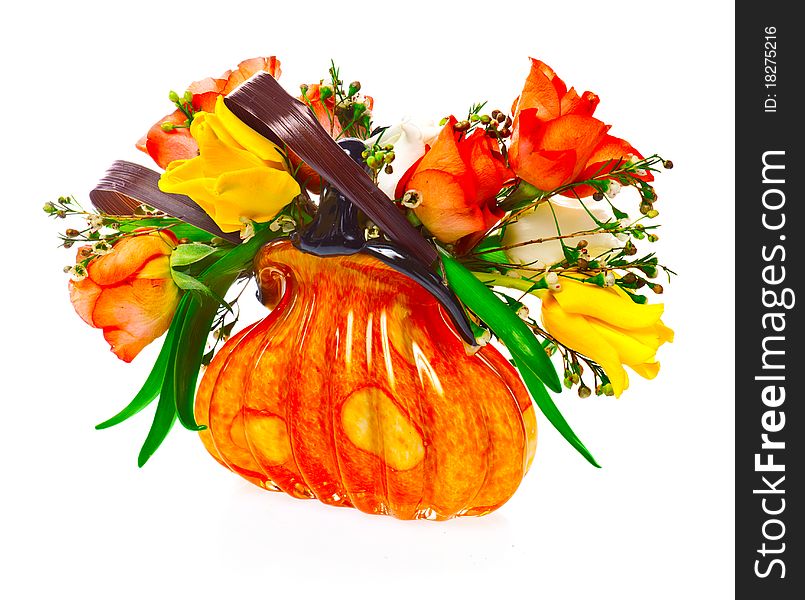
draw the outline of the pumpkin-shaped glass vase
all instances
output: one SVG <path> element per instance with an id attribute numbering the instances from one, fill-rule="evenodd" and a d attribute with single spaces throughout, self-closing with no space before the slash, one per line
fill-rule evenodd
<path id="1" fill-rule="evenodd" d="M 389 514 L 402 519 L 445 519 L 458 515 L 481 515 L 496 509 L 512 496 L 532 461 L 536 440 L 536 421 L 532 403 L 514 368 L 490 344 L 471 354 L 437 300 L 417 282 L 372 257 L 363 255 L 320 257 L 297 250 L 288 239 L 267 244 L 256 258 L 256 273 L 265 301 L 278 303 L 266 318 L 242 331 L 223 346 L 205 372 L 197 394 L 196 419 L 209 428 L 199 433 L 207 449 L 219 462 L 250 481 L 269 490 L 281 490 L 297 498 L 314 498 L 331 505 L 352 506 L 369 513 Z"/>
<path id="2" fill-rule="evenodd" d="M 461 308 L 438 277 L 388 244 L 368 245 L 358 224 L 357 209 L 336 190 L 324 190 L 316 219 L 300 237 L 273 241 L 260 250 L 255 260 L 255 273 L 263 302 L 271 311 L 266 318 L 242 330 L 218 351 L 200 383 L 196 400 L 196 421 L 209 427 L 199 433 L 207 450 L 222 464 L 260 487 L 337 506 L 351 506 L 371 514 L 388 514 L 401 519 L 446 519 L 459 515 L 483 515 L 499 507 L 513 495 L 533 459 L 536 442 L 536 420 L 531 400 L 515 369 L 493 346 L 469 346 L 461 337 L 473 339 Z M 351 151 L 358 158 L 363 147 L 360 143 Z"/>

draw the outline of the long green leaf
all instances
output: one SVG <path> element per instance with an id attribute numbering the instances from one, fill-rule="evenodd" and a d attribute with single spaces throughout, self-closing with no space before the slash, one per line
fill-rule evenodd
<path id="1" fill-rule="evenodd" d="M 118 424 L 137 414 L 151 403 L 159 394 L 165 375 L 174 340 L 178 334 L 180 326 L 184 316 L 186 301 L 182 298 L 164 340 L 162 348 L 148 377 L 139 391 L 128 405 L 113 417 L 95 426 L 97 430 L 105 429 Z"/>
<path id="2" fill-rule="evenodd" d="M 446 254 L 442 258 L 449 285 L 459 297 L 482 321 L 488 325 L 497 336 L 513 353 L 517 352 L 521 358 L 549 388 L 558 393 L 563 390 L 554 366 L 526 324 L 502 301 L 485 285 L 460 263 Z"/>
<path id="3" fill-rule="evenodd" d="M 238 276 L 252 268 L 252 263 L 257 252 L 263 245 L 282 234 L 265 229 L 258 232 L 251 240 L 232 249 L 202 273 L 197 279 L 208 288 L 211 294 L 190 294 L 188 313 L 178 337 L 178 346 L 181 350 L 173 366 L 173 392 L 176 410 L 180 423 L 187 429 L 197 431 L 206 429 L 195 422 L 194 405 L 196 386 L 204 349 L 211 324 L 224 296 Z"/>
<path id="4" fill-rule="evenodd" d="M 174 395 L 174 366 L 179 349 L 178 334 L 172 341 L 166 366 L 166 370 L 161 389 L 157 407 L 151 427 L 138 456 L 138 466 L 142 467 L 159 447 L 170 431 L 176 418 L 176 409 Z M 186 294 L 181 301 L 185 302 L 190 296 Z M 177 322 L 177 327 L 181 327 L 182 323 Z M 183 318 L 185 310 L 181 311 Z M 181 315 L 177 311 L 177 316 Z"/>
<path id="5" fill-rule="evenodd" d="M 195 422 L 194 409 L 195 390 L 206 340 L 211 326 L 220 303 L 209 296 L 194 295 L 190 302 L 188 310 L 188 316 L 185 320 L 179 338 L 180 356 L 178 356 L 174 367 L 175 371 L 173 380 L 176 409 L 180 423 L 188 430 L 199 431 L 207 428 Z M 233 275 L 226 284 L 227 289 L 235 279 Z"/>
<path id="6" fill-rule="evenodd" d="M 517 356 L 513 354 L 515 364 L 520 372 L 529 391 L 545 416 L 572 446 L 579 452 L 594 466 L 600 468 L 600 466 L 587 448 L 574 432 L 552 400 L 548 392 L 541 381 L 526 364 L 522 363 Z"/>
<path id="7" fill-rule="evenodd" d="M 172 395 L 163 393 L 160 397 L 151 427 L 138 456 L 138 466 L 143 467 L 149 459 L 159 447 L 170 431 L 176 418 L 176 411 Z"/>
<path id="8" fill-rule="evenodd" d="M 543 385 L 548 385 L 553 391 L 561 392 L 562 388 L 554 367 L 541 345 L 520 318 L 485 285 L 452 257 L 443 254 L 442 259 L 449 284 L 462 301 L 488 326 L 506 346 L 541 412 L 569 443 L 575 448 L 593 465 L 599 466 L 591 454 L 586 448 L 564 418 Z"/>

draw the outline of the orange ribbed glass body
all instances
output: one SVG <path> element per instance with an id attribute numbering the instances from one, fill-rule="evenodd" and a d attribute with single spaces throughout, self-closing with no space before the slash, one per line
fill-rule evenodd
<path id="1" fill-rule="evenodd" d="M 209 427 L 200 436 L 208 451 L 226 467 L 263 488 L 283 491 L 297 498 L 316 498 L 329 505 L 353 506 L 367 513 L 388 514 L 401 519 L 445 519 L 460 515 L 482 515 L 500 507 L 514 493 L 533 458 L 536 441 L 536 416 L 527 392 L 511 364 L 490 345 L 470 356 L 440 304 L 421 285 L 372 257 L 361 254 L 321 257 L 301 252 L 287 240 L 270 243 L 256 257 L 255 268 L 265 304 L 274 308 L 265 319 L 244 329 L 224 345 L 205 372 L 197 394 L 196 419 Z"/>

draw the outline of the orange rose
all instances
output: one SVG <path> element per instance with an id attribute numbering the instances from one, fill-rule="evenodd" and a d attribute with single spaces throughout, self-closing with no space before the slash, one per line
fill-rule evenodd
<path id="1" fill-rule="evenodd" d="M 91 260 L 87 268 L 87 278 L 69 283 L 70 297 L 76 311 L 83 320 L 93 327 L 101 329 L 112 350 L 120 359 L 129 362 L 148 344 L 163 334 L 168 328 L 179 301 L 180 291 L 171 277 L 170 256 L 177 243 L 176 237 L 171 232 L 150 232 L 124 238 L 115 244 L 111 252 Z"/>
<path id="2" fill-rule="evenodd" d="M 518 176 L 541 190 L 547 191 L 615 169 L 620 159 L 643 158 L 628 142 L 608 134 L 609 126 L 592 116 L 599 101 L 598 96 L 588 91 L 579 96 L 573 88 L 569 89 L 550 67 L 538 60 L 532 59 L 531 70 L 522 92 L 513 109 L 514 119 L 509 156 L 510 164 Z M 596 191 L 591 186 L 578 186 L 565 194 L 569 196 L 590 196 Z M 653 178 L 648 171 L 641 179 L 651 182 Z"/>
<path id="3" fill-rule="evenodd" d="M 158 165 L 164 169 L 172 160 L 189 159 L 197 155 L 198 147 L 188 128 L 183 127 L 166 131 L 161 126 L 166 122 L 176 125 L 182 125 L 186 119 L 184 113 L 178 109 L 155 123 L 137 144 L 137 148 L 150 155 Z M 280 75 L 280 62 L 275 56 L 253 58 L 242 61 L 234 71 L 228 70 L 220 78 L 207 78 L 193 83 L 187 88 L 193 96 L 192 103 L 195 111 L 213 112 L 217 97 L 228 94 L 239 85 L 257 72 L 266 71 L 276 78 Z"/>
<path id="4" fill-rule="evenodd" d="M 466 137 L 453 129 L 457 119 L 451 116 L 432 146 L 419 161 L 412 166 L 398 184 L 396 194 L 398 198 L 409 190 L 417 190 L 422 203 L 414 209 L 417 216 L 432 234 L 442 242 L 453 243 L 464 237 L 485 232 L 503 215 L 496 206 L 496 196 L 506 181 L 514 175 L 506 166 L 497 143 L 479 129 Z"/>

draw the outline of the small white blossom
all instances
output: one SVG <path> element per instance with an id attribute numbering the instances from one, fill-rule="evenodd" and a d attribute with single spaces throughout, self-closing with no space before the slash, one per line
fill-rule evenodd
<path id="1" fill-rule="evenodd" d="M 561 291 L 561 285 L 559 281 L 559 278 L 557 274 L 553 272 L 548 272 L 545 277 L 545 280 L 549 288 L 554 291 Z"/>
<path id="2" fill-rule="evenodd" d="M 522 319 L 524 320 L 528 319 L 529 315 L 529 308 L 524 305 L 523 304 L 516 312 L 517 316 Z"/>
<path id="3" fill-rule="evenodd" d="M 417 190 L 407 190 L 401 200 L 401 204 L 407 208 L 414 209 L 421 205 L 422 201 L 422 197 L 421 193 Z"/>
<path id="4" fill-rule="evenodd" d="M 369 240 L 370 239 L 374 239 L 379 238 L 381 234 L 379 229 L 377 225 L 376 225 L 371 221 L 367 221 L 367 225 L 365 229 L 365 239 Z"/>
<path id="5" fill-rule="evenodd" d="M 76 264 L 70 268 L 68 272 L 72 281 L 77 282 L 81 281 L 87 277 L 87 271 L 85 267 L 80 264 Z"/>
<path id="6" fill-rule="evenodd" d="M 111 253 L 113 250 L 113 246 L 105 240 L 101 240 L 94 243 L 92 247 L 92 253 L 100 256 Z"/>
<path id="7" fill-rule="evenodd" d="M 86 219 L 89 227 L 91 231 L 98 231 L 103 225 L 104 218 L 100 215 L 94 214 L 89 214 Z"/>
<path id="8" fill-rule="evenodd" d="M 609 180 L 609 184 L 606 192 L 606 196 L 611 199 L 615 197 L 622 189 L 622 185 L 618 181 L 614 180 Z"/>
<path id="9" fill-rule="evenodd" d="M 604 279 L 605 287 L 613 287 L 615 284 L 615 277 L 613 273 L 608 271 L 605 275 Z"/>
<path id="10" fill-rule="evenodd" d="M 482 334 L 476 337 L 476 343 L 480 346 L 484 346 L 488 344 L 491 340 L 491 331 L 487 329 L 484 329 Z"/>
<path id="11" fill-rule="evenodd" d="M 285 215 L 281 215 L 276 219 L 269 225 L 269 229 L 274 232 L 290 233 L 296 229 L 296 223 L 294 219 L 289 216 Z"/>
<path id="12" fill-rule="evenodd" d="M 254 222 L 247 218 L 241 216 L 240 221 L 242 225 L 239 233 L 240 239 L 245 242 L 251 239 L 255 234 Z"/>

